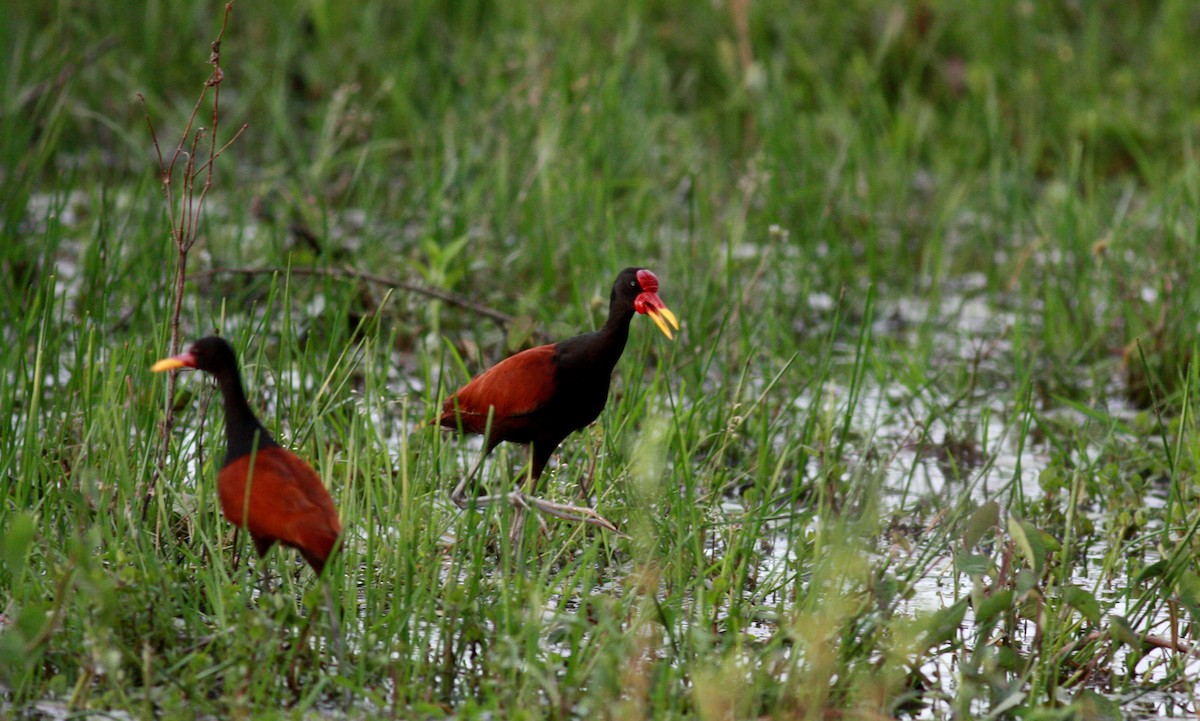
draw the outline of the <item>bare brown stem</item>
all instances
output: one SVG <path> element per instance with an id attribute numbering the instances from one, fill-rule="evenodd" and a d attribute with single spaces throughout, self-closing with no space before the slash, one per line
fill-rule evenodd
<path id="1" fill-rule="evenodd" d="M 463 295 L 437 288 L 433 288 L 349 268 L 267 267 L 235 267 L 231 268 L 217 268 L 198 272 L 189 277 L 195 280 L 221 275 L 270 275 L 274 274 L 300 276 L 317 276 L 333 278 L 358 280 L 391 288 L 402 290 L 445 302 L 456 307 L 462 308 L 494 321 L 503 327 L 511 324 L 516 321 L 515 317 L 474 301 Z"/>
<path id="2" fill-rule="evenodd" d="M 243 124 L 236 132 L 226 143 L 216 150 L 214 154 L 197 169 L 197 173 L 207 170 L 211 178 L 211 169 L 215 160 L 229 148 L 248 128 L 249 124 Z"/>
<path id="3" fill-rule="evenodd" d="M 220 47 L 229 24 L 233 3 L 227 1 L 220 31 L 211 45 L 209 62 L 214 68 L 204 83 L 172 153 L 165 157 L 143 96 L 138 94 L 155 149 L 171 235 L 177 251 L 170 325 L 170 354 L 179 353 L 180 344 L 180 320 L 187 276 L 188 253 L 197 240 L 206 196 L 213 183 L 215 160 L 247 130 L 245 124 L 226 142 L 218 148 L 218 136 L 220 116 L 220 86 L 225 77 L 221 65 Z M 165 417 L 162 426 L 162 441 L 156 470 L 144 491 L 142 513 L 144 521 L 165 466 L 174 419 L 177 374 L 173 372 L 168 379 Z M 195 123 L 211 89 L 211 128 L 196 127 Z M 177 164 L 182 160 L 181 186 L 176 190 L 174 183 Z M 208 157 L 202 161 L 197 159 L 206 139 Z M 204 172 L 203 186 L 197 191 L 198 175 Z"/>

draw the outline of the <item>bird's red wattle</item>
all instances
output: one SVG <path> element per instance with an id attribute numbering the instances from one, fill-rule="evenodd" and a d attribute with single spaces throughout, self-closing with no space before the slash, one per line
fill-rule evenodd
<path id="1" fill-rule="evenodd" d="M 665 304 L 657 294 L 653 292 L 646 291 L 638 295 L 634 301 L 634 307 L 635 311 L 641 314 L 647 314 L 652 309 L 660 310 L 666 307 Z"/>

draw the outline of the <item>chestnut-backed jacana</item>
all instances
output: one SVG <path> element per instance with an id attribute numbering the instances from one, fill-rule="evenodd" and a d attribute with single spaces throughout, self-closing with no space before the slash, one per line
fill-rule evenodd
<path id="1" fill-rule="evenodd" d="M 511 356 L 481 374 L 446 399 L 438 424 L 444 427 L 485 436 L 484 449 L 477 463 L 451 492 L 451 499 L 461 508 L 506 499 L 521 508 L 531 506 L 553 516 L 593 524 L 616 531 L 616 526 L 589 508 L 551 502 L 519 491 L 504 494 L 469 498 L 463 492 L 490 452 L 503 441 L 529 445 L 531 492 L 536 492 L 536 485 L 552 453 L 567 436 L 593 422 L 606 405 L 612 372 L 626 345 L 631 320 L 635 312 L 648 315 L 668 338 L 673 337 L 668 324 L 678 329 L 677 319 L 658 296 L 658 279 L 649 269 L 627 268 L 618 274 L 611 292 L 608 319 L 602 328 L 558 343 L 532 348 Z"/>
<path id="2" fill-rule="evenodd" d="M 207 372 L 216 379 L 224 400 L 227 451 L 218 478 L 218 491 L 223 514 L 234 526 L 245 527 L 252 539 L 261 559 L 276 542 L 296 548 L 317 574 L 321 572 L 338 539 L 342 529 L 332 499 L 315 471 L 304 461 L 278 444 L 265 429 L 248 404 L 233 348 L 222 337 L 210 336 L 193 343 L 185 353 L 160 360 L 150 368 L 156 372 L 178 369 L 197 369 Z"/>

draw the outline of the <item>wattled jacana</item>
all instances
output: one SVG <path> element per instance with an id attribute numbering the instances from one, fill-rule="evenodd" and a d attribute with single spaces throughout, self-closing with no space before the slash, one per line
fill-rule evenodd
<path id="1" fill-rule="evenodd" d="M 178 369 L 197 369 L 207 372 L 216 379 L 224 400 L 227 452 L 218 477 L 218 491 L 223 514 L 234 526 L 245 527 L 253 540 L 260 559 L 278 542 L 297 549 L 317 574 L 321 572 L 340 535 L 342 528 L 332 500 L 316 472 L 304 461 L 278 444 L 262 425 L 247 402 L 234 350 L 222 337 L 210 336 L 195 342 L 185 353 L 160 360 L 150 368 L 156 372 Z"/>
<path id="2" fill-rule="evenodd" d="M 451 492 L 451 499 L 461 508 L 506 499 L 522 508 L 530 505 L 552 516 L 593 524 L 616 531 L 616 526 L 589 508 L 551 502 L 522 492 L 469 498 L 463 492 L 490 452 L 503 441 L 529 445 L 531 490 L 536 492 L 536 485 L 552 453 L 567 436 L 593 422 L 606 405 L 612 372 L 626 345 L 631 320 L 635 312 L 648 315 L 668 338 L 673 337 L 667 323 L 679 329 L 678 321 L 657 294 L 659 280 L 650 270 L 628 267 L 619 273 L 611 291 L 608 319 L 602 328 L 558 343 L 532 348 L 511 356 L 474 378 L 446 400 L 438 422 L 442 427 L 485 436 L 484 450 L 477 463 Z"/>

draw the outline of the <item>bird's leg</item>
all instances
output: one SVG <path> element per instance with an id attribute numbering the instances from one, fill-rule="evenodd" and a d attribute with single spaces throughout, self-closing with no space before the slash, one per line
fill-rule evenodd
<path id="1" fill-rule="evenodd" d="M 483 452 L 468 474 L 464 476 L 450 494 L 452 501 L 461 509 L 476 508 L 496 502 L 508 501 L 517 507 L 517 516 L 514 521 L 512 538 L 515 542 L 523 511 L 527 506 L 524 501 L 523 494 L 516 492 L 470 497 L 466 496 L 466 488 L 479 471 L 483 464 L 485 459 L 494 446 L 490 444 L 486 444 Z M 548 534 L 549 530 L 545 520 L 539 516 L 538 520 L 544 532 Z"/>
<path id="2" fill-rule="evenodd" d="M 527 499 L 534 498 L 530 495 L 536 488 L 537 478 L 534 474 L 535 467 L 540 472 L 535 446 L 530 443 L 530 462 L 526 469 L 524 485 L 525 491 L 518 491 L 508 494 L 515 508 L 515 512 L 510 530 L 510 542 L 515 546 L 521 536 L 524 528 L 524 515 L 529 506 Z M 549 529 L 544 517 L 536 515 L 540 528 L 544 535 L 549 536 Z"/>
<path id="3" fill-rule="evenodd" d="M 528 496 L 518 491 L 514 491 L 498 498 L 506 498 L 514 506 L 515 510 L 510 530 L 510 543 L 514 546 L 518 543 L 522 535 L 524 527 L 524 515 L 529 506 L 527 500 Z M 549 526 L 541 515 L 534 514 L 544 535 L 549 536 Z"/>
<path id="4" fill-rule="evenodd" d="M 543 445 L 531 444 L 531 460 L 527 490 L 515 492 L 520 495 L 520 504 L 526 507 L 532 507 L 546 514 L 567 520 L 595 525 L 616 533 L 622 535 L 617 526 L 603 517 L 594 508 L 557 503 L 532 495 L 537 490 L 536 486 L 553 450 L 557 447 L 557 443 Z"/>
<path id="5" fill-rule="evenodd" d="M 274 592 L 271 590 L 269 566 L 265 561 L 265 557 L 275 542 L 274 540 L 267 538 L 250 534 L 256 549 L 257 560 L 256 569 L 259 575 L 260 593 L 260 597 L 264 597 Z"/>
<path id="6" fill-rule="evenodd" d="M 332 634 L 336 656 L 339 668 L 339 672 L 343 672 L 346 667 L 346 647 L 341 628 L 341 624 L 328 579 L 322 581 L 327 610 L 329 614 Z M 311 612 L 315 614 L 315 607 Z"/>
<path id="7" fill-rule="evenodd" d="M 518 492 L 511 494 L 515 511 L 510 529 L 510 542 L 515 546 L 521 535 L 524 527 L 525 511 L 528 507 L 518 485 Z M 525 468 L 523 483 L 521 485 L 525 487 L 525 494 L 533 491 L 535 483 L 532 473 L 535 460 L 535 451 L 534 444 L 529 444 L 530 462 Z M 544 532 L 548 532 L 544 520 L 539 517 Z"/>
<path id="8" fill-rule="evenodd" d="M 315 615 L 310 612 L 307 616 L 304 623 L 292 645 L 291 653 L 286 673 L 286 678 L 288 686 L 299 699 L 302 687 L 296 675 L 296 671 L 301 651 L 307 647 L 307 640 L 310 633 Z"/>
<path id="9" fill-rule="evenodd" d="M 258 580 L 258 597 L 260 602 L 273 593 L 268 565 L 260 558 L 255 570 Z"/>
<path id="10" fill-rule="evenodd" d="M 600 515 L 595 509 L 591 508 L 553 502 L 521 491 L 513 491 L 508 493 L 478 497 L 466 500 L 464 507 L 475 507 L 505 500 L 517 507 L 518 512 L 531 507 L 558 518 L 599 526 L 623 536 L 617 526 Z M 514 522 L 514 529 L 519 527 L 519 517 Z M 539 522 L 546 528 L 543 520 L 539 516 Z"/>
<path id="11" fill-rule="evenodd" d="M 603 442 L 602 440 L 593 447 L 587 472 L 579 477 L 578 481 L 580 496 L 581 500 L 590 504 L 591 492 L 594 482 L 594 476 L 598 455 L 600 450 L 599 445 Z"/>
<path id="12" fill-rule="evenodd" d="M 525 494 L 513 494 L 520 496 L 520 502 L 552 516 L 567 520 L 586 523 L 598 526 L 628 538 L 619 530 L 616 525 L 599 514 L 595 509 L 554 502 Z"/>
<path id="13" fill-rule="evenodd" d="M 485 459 L 492 449 L 490 445 L 485 443 L 483 452 L 468 474 L 463 477 L 451 492 L 450 496 L 452 501 L 461 509 L 466 509 L 473 506 L 489 502 L 493 499 L 487 496 L 471 499 L 464 494 L 467 486 L 479 471 L 483 464 Z"/>
<path id="14" fill-rule="evenodd" d="M 549 455 L 531 444 L 531 461 L 526 479 L 528 490 L 518 490 L 507 493 L 470 497 L 466 496 L 465 489 L 481 468 L 486 457 L 494 446 L 486 443 L 483 453 L 467 475 L 463 477 L 450 494 L 452 501 L 461 509 L 475 508 L 501 501 L 508 501 L 518 508 L 512 531 L 514 540 L 518 534 L 523 510 L 532 507 L 552 516 L 564 519 L 598 526 L 622 535 L 616 525 L 604 518 L 592 508 L 552 502 L 532 495 Z M 539 516 L 539 521 L 544 531 L 549 532 L 544 520 Z"/>

